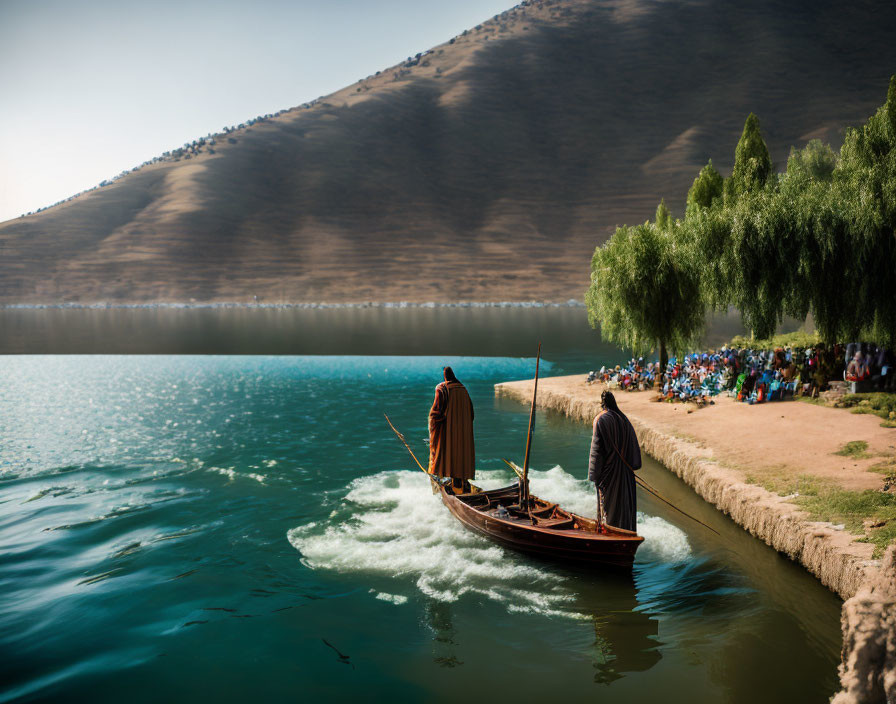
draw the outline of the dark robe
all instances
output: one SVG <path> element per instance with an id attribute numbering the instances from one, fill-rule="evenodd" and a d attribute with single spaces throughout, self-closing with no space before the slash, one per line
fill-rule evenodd
<path id="1" fill-rule="evenodd" d="M 436 387 L 434 403 L 429 415 L 430 443 L 429 472 L 438 476 L 470 480 L 474 478 L 474 446 L 473 425 L 474 413 L 472 403 L 465 387 L 458 381 L 444 381 Z"/>
<path id="2" fill-rule="evenodd" d="M 636 496 L 634 470 L 641 468 L 641 455 L 634 428 L 624 415 L 611 411 L 603 411 L 594 420 L 588 477 L 604 496 L 605 522 L 612 526 L 632 531 L 636 531 Z"/>

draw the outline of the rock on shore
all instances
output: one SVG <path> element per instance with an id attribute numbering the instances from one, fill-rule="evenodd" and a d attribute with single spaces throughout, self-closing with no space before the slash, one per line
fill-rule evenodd
<path id="1" fill-rule="evenodd" d="M 896 701 L 896 546 L 892 546 L 887 550 L 879 573 L 863 585 L 855 596 L 845 602 L 842 612 L 842 623 L 844 639 L 840 669 L 841 692 L 834 697 L 831 704 L 884 704 Z"/>

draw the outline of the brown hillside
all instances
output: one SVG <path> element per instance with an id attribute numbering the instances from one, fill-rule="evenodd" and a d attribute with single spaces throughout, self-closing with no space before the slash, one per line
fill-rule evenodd
<path id="1" fill-rule="evenodd" d="M 888 77 L 896 70 L 896 3 L 751 2 L 544 0 L 515 8 L 408 63 L 381 72 L 320 100 L 216 139 L 213 155 L 206 146 L 197 156 L 153 164 L 62 205 L 0 225 L 0 302 L 109 302 L 265 300 L 294 302 L 563 300 L 583 297 L 592 250 L 620 223 L 647 220 L 662 197 L 679 213 L 692 178 L 710 156 L 721 170 L 729 169 L 746 113 L 757 112 L 773 156 L 782 166 L 790 147 L 817 136 L 838 146 L 843 126 L 862 122 L 885 98 Z"/>

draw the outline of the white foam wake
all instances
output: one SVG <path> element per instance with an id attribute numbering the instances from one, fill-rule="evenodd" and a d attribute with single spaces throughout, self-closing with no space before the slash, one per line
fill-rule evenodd
<path id="1" fill-rule="evenodd" d="M 210 466 L 206 470 L 229 478 L 231 482 L 239 478 L 243 478 L 252 479 L 263 484 L 266 478 L 265 475 L 249 472 L 237 472 L 233 466 L 229 467 L 224 467 Z"/>
<path id="2" fill-rule="evenodd" d="M 543 499 L 558 503 L 562 507 L 575 513 L 592 518 L 596 516 L 596 498 L 594 485 L 586 480 L 577 479 L 558 466 L 546 471 L 531 471 L 530 485 L 533 493 Z M 679 562 L 689 558 L 691 551 L 686 534 L 680 529 L 657 516 L 652 516 L 639 511 L 637 515 L 637 530 L 645 539 L 637 554 L 638 561 L 671 562 Z"/>
<path id="3" fill-rule="evenodd" d="M 576 598 L 563 577 L 546 567 L 535 566 L 519 554 L 507 551 L 465 529 L 431 493 L 428 480 L 420 472 L 402 471 L 381 473 L 353 480 L 341 506 L 324 522 L 296 527 L 288 532 L 289 542 L 301 552 L 308 567 L 347 573 L 366 573 L 395 579 L 408 578 L 419 592 L 433 599 L 451 602 L 465 595 L 477 595 L 502 604 L 509 610 L 579 618 L 569 604 Z M 556 468 L 544 472 L 532 471 L 532 487 L 537 494 L 583 515 L 595 515 L 592 485 Z M 678 560 L 690 553 L 685 534 L 661 519 L 639 514 L 639 528 L 648 540 L 641 550 L 648 549 L 650 560 Z M 479 472 L 476 482 L 488 488 L 510 483 L 503 472 Z M 396 604 L 406 603 L 405 595 L 395 595 L 391 589 L 378 597 Z"/>
<path id="4" fill-rule="evenodd" d="M 325 524 L 311 524 L 291 529 L 288 534 L 291 544 L 299 550 L 310 567 L 345 572 L 363 572 L 395 578 L 410 577 L 418 591 L 433 599 L 451 602 L 466 594 L 480 595 L 513 609 L 553 615 L 578 616 L 563 608 L 573 597 L 559 576 L 533 566 L 462 527 L 431 493 L 428 479 L 418 472 L 401 471 L 381 473 L 357 479 L 351 484 L 342 507 L 333 513 Z M 402 603 L 389 593 L 389 601 Z"/>

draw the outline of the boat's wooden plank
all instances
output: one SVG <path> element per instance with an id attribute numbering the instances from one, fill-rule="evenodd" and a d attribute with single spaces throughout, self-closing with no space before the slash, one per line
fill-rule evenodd
<path id="1" fill-rule="evenodd" d="M 565 511 L 555 504 L 532 497 L 538 504 L 538 513 L 547 514 L 543 519 L 536 516 L 535 526 L 528 512 L 514 511 L 514 503 L 518 496 L 518 486 L 510 486 L 477 494 L 456 495 L 447 487 L 441 487 L 442 500 L 450 511 L 465 527 L 509 548 L 561 561 L 630 568 L 636 551 L 643 540 L 637 533 L 605 526 L 605 532 L 596 533 L 596 521 Z M 495 510 L 502 505 L 510 514 L 502 517 L 495 516 Z"/>

